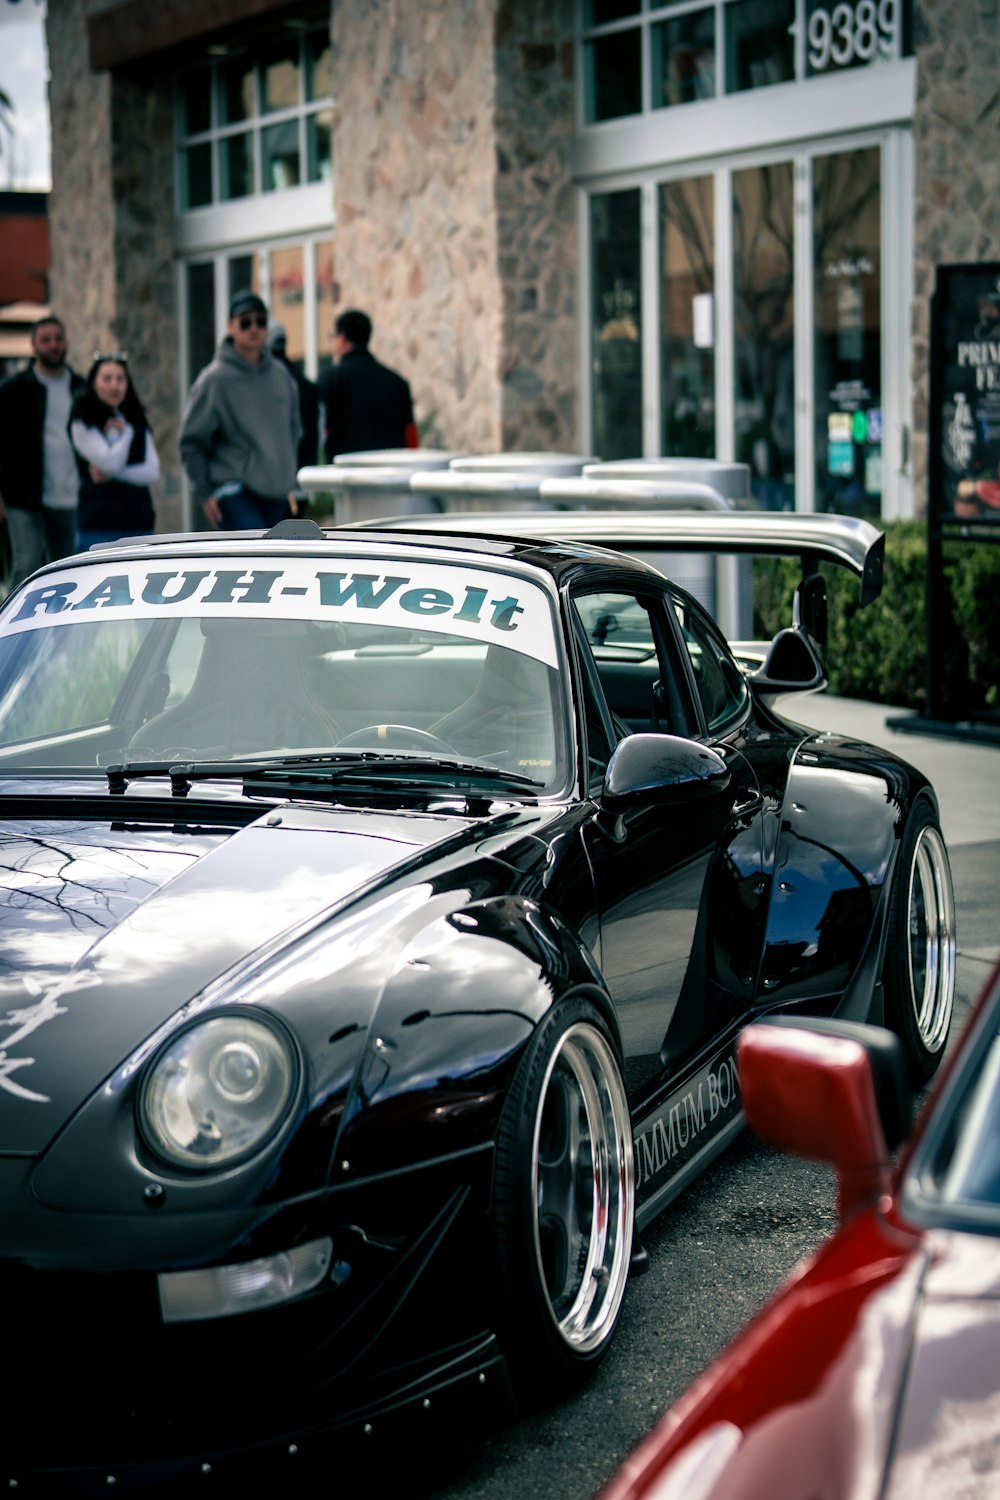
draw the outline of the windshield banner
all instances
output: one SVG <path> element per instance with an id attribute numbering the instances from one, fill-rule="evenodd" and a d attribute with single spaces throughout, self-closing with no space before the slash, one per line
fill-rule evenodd
<path id="1" fill-rule="evenodd" d="M 488 643 L 497 643 L 554 667 L 557 657 L 550 604 L 544 589 L 516 575 L 439 562 L 394 562 L 382 571 L 372 561 L 337 557 L 322 561 L 312 558 L 254 561 L 224 557 L 170 564 L 165 560 L 87 565 L 45 575 L 9 601 L 0 618 L 0 635 L 82 621 L 188 617 L 211 618 L 261 618 L 351 623 L 421 629 Z"/>

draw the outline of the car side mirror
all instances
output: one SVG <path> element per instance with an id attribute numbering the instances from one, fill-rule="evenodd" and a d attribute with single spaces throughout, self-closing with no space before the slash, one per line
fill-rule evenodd
<path id="1" fill-rule="evenodd" d="M 791 627 L 778 632 L 770 644 L 764 662 L 759 669 L 748 676 L 760 694 L 767 695 L 792 691 L 808 691 L 822 688 L 826 683 L 826 674 L 816 647 L 807 633 L 797 627 Z"/>
<path id="2" fill-rule="evenodd" d="M 706 795 L 726 789 L 730 778 L 729 768 L 721 755 L 709 746 L 685 738 L 664 734 L 637 733 L 629 736 L 618 744 L 608 764 L 600 800 L 602 810 L 616 817 L 633 805 L 668 804 Z"/>
<path id="3" fill-rule="evenodd" d="M 828 614 L 826 584 L 821 574 L 813 573 L 802 578 L 795 591 L 793 599 L 793 625 L 808 636 L 820 651 L 826 651 L 828 632 Z"/>
<path id="4" fill-rule="evenodd" d="M 855 1022 L 777 1016 L 746 1027 L 736 1043 L 743 1111 L 749 1124 L 764 1139 L 787 1152 L 834 1165 L 838 1175 L 838 1211 L 842 1219 L 874 1200 L 888 1188 L 892 1153 L 910 1129 L 912 1105 L 904 1057 L 897 1037 L 883 1028 Z"/>

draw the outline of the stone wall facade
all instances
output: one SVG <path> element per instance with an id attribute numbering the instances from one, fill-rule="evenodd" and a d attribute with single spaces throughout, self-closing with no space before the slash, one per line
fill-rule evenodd
<path id="1" fill-rule="evenodd" d="M 580 441 L 579 268 L 582 249 L 578 236 L 577 191 L 571 180 L 570 154 L 575 118 L 573 0 L 553 0 L 544 6 L 535 0 L 501 0 L 497 16 L 496 204 L 500 285 L 503 304 L 500 357 L 501 401 L 501 447 L 510 450 L 578 451 Z"/>
<path id="2" fill-rule="evenodd" d="M 338 0 L 333 12 L 335 121 L 334 126 L 335 265 L 341 306 L 363 306 L 375 320 L 374 350 L 409 378 L 427 445 L 475 451 L 564 447 L 577 442 L 576 259 L 574 195 L 567 173 L 573 114 L 571 0 L 540 8 L 531 0 L 364 0 Z"/>
<path id="3" fill-rule="evenodd" d="M 108 4 L 108 0 L 61 0 L 48 6 L 46 30 L 49 57 L 53 176 L 50 210 L 52 249 L 51 303 L 66 323 L 73 366 L 85 373 L 94 351 L 124 350 L 153 427 L 164 473 L 154 491 L 159 529 L 170 530 L 180 527 L 182 486 L 177 448 L 178 408 L 177 315 L 172 243 L 173 179 L 170 78 L 149 69 L 131 73 L 92 73 L 88 67 L 87 17 Z"/>
<path id="4" fill-rule="evenodd" d="M 917 513 L 925 513 L 927 498 L 929 376 L 929 309 L 938 265 L 1000 260 L 1000 0 L 914 0 L 914 41 L 918 67 L 917 95 L 913 128 L 915 169 L 914 244 L 914 299 L 912 321 L 912 372 L 914 395 L 914 494 Z"/>
<path id="5" fill-rule="evenodd" d="M 500 446 L 502 427 L 498 372 L 503 307 L 497 272 L 495 113 L 496 85 L 492 0 L 427 0 L 418 6 L 406 0 L 338 0 L 333 9 L 334 77 L 334 264 L 339 296 L 334 312 L 350 306 L 366 309 L 374 321 L 373 352 L 409 378 L 426 446 L 489 451 Z"/>

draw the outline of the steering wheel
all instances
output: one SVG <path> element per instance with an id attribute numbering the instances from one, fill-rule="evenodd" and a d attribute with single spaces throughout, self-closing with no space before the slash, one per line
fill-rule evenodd
<path id="1" fill-rule="evenodd" d="M 388 750 L 403 748 L 432 749 L 452 757 L 458 754 L 453 746 L 431 731 L 409 725 L 389 723 L 365 726 L 354 731 L 337 741 L 337 748 L 363 744 L 375 750 L 384 747 Z"/>

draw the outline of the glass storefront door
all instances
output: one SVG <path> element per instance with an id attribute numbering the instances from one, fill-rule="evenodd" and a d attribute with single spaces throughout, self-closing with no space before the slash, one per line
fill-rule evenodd
<path id="1" fill-rule="evenodd" d="M 715 249 L 713 177 L 704 176 L 661 185 L 659 191 L 661 266 L 661 371 L 662 453 L 702 457 L 714 455 L 716 420 L 715 381 Z"/>
<path id="2" fill-rule="evenodd" d="M 906 278 L 882 278 L 883 256 L 909 264 L 901 238 L 909 135 L 899 131 L 840 144 L 783 150 L 768 159 L 720 161 L 712 170 L 591 196 L 591 451 L 604 457 L 655 456 L 715 457 L 749 464 L 753 504 L 762 509 L 836 511 L 872 518 L 912 513 L 906 439 L 909 396 Z M 642 405 L 657 417 L 639 426 Z"/>
<path id="3" fill-rule="evenodd" d="M 883 473 L 881 186 L 880 150 L 875 147 L 817 157 L 813 162 L 814 386 L 815 450 L 815 509 L 876 518 L 881 512 Z"/>
<path id="4" fill-rule="evenodd" d="M 593 438 L 590 450 L 608 460 L 641 454 L 643 422 L 640 190 L 628 189 L 618 192 L 594 195 L 590 201 L 590 225 L 592 262 L 591 293 L 592 352 L 590 364 Z"/>
<path id="5" fill-rule="evenodd" d="M 749 466 L 753 499 L 761 509 L 790 510 L 795 509 L 795 373 L 794 350 L 795 217 L 793 165 L 789 160 L 732 172 L 732 200 L 734 383 L 734 457 Z"/>

